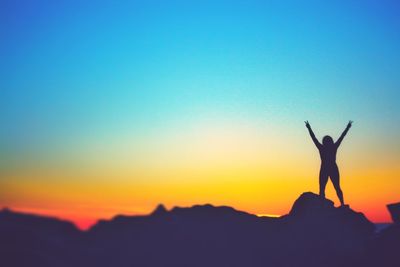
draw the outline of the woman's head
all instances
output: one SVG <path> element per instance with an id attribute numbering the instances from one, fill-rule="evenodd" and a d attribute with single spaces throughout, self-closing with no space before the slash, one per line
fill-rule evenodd
<path id="1" fill-rule="evenodd" d="M 332 138 L 333 137 L 331 137 L 327 135 L 328 136 L 324 136 L 322 142 L 324 146 L 330 146 L 334 144 L 334 142 Z"/>

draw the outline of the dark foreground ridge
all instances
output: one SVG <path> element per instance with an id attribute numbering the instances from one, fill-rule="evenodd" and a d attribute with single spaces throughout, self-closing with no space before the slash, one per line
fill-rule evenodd
<path id="1" fill-rule="evenodd" d="M 332 201 L 321 199 L 318 195 L 308 192 L 301 195 L 295 202 L 289 214 L 279 218 L 259 217 L 227 207 L 215 207 L 211 205 L 198 205 L 188 208 L 174 208 L 169 211 L 160 204 L 153 213 L 147 216 L 117 216 L 110 220 L 101 220 L 87 232 L 78 231 L 71 223 L 51 218 L 17 213 L 7 210 L 0 211 L 0 266 L 21 266 L 60 267 L 69 266 L 162 267 L 210 267 L 239 266 L 243 267 L 262 266 L 346 266 L 400 266 L 400 225 L 395 223 L 377 234 L 373 224 L 361 213 L 356 212 L 347 207 L 335 208 Z"/>

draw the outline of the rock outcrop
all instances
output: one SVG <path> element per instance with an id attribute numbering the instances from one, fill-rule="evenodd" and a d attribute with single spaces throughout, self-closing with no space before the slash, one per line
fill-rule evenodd
<path id="1" fill-rule="evenodd" d="M 388 203 L 387 207 L 391 215 L 392 219 L 394 223 L 400 224 L 400 201 L 399 203 L 389 204 Z"/>

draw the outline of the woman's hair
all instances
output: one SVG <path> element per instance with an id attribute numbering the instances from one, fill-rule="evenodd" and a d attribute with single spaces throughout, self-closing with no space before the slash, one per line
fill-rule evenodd
<path id="1" fill-rule="evenodd" d="M 322 142 L 325 147 L 325 145 L 329 146 L 334 144 L 334 142 L 331 136 L 327 135 L 328 136 L 324 136 Z"/>

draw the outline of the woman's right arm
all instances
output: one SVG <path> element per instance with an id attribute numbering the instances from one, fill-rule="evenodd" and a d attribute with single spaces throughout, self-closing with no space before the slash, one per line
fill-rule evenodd
<path id="1" fill-rule="evenodd" d="M 317 148 L 320 149 L 322 145 L 319 142 L 311 128 L 311 127 L 308 121 L 305 121 L 306 126 L 313 141 Z"/>

